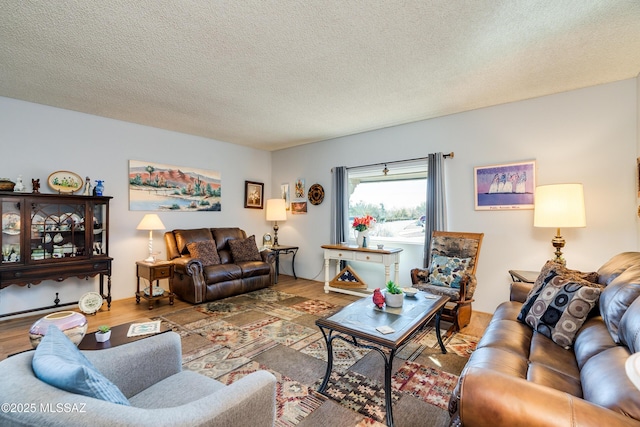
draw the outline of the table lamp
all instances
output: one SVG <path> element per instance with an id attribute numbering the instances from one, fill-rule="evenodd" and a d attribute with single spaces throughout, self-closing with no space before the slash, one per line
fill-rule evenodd
<path id="1" fill-rule="evenodd" d="M 266 202 L 266 221 L 274 221 L 274 237 L 273 246 L 278 246 L 278 226 L 277 221 L 286 221 L 286 204 L 284 199 L 268 199 Z"/>
<path id="2" fill-rule="evenodd" d="M 560 228 L 586 227 L 586 221 L 583 188 L 582 184 L 571 184 L 558 184 L 539 186 L 535 188 L 534 215 L 534 227 L 548 227 L 557 229 L 556 235 L 552 240 L 552 245 L 556 248 L 554 261 L 565 266 L 566 262 L 562 255 L 561 248 L 565 246 L 565 241 L 560 234 Z"/>
<path id="3" fill-rule="evenodd" d="M 149 230 L 149 244 L 148 242 L 149 257 L 143 261 L 152 263 L 155 262 L 155 258 L 153 254 L 153 238 L 152 236 L 153 230 L 162 230 L 166 228 L 160 219 L 157 214 L 146 214 L 140 222 L 137 227 L 138 230 Z"/>

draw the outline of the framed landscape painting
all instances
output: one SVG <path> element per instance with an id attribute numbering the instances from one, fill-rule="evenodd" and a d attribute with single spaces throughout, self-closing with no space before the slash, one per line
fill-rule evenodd
<path id="1" fill-rule="evenodd" d="M 130 210 L 195 212 L 196 211 L 221 211 L 221 181 L 219 172 L 189 167 L 169 165 L 145 161 L 129 160 L 129 198 Z"/>
<path id="2" fill-rule="evenodd" d="M 535 175 L 535 161 L 526 161 L 526 162 L 502 164 L 474 168 L 475 206 L 475 210 L 501 210 L 534 209 Z"/>

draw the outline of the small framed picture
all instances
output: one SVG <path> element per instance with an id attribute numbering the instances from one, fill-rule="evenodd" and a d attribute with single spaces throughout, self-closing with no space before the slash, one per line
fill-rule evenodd
<path id="1" fill-rule="evenodd" d="M 263 209 L 263 204 L 264 183 L 255 182 L 249 181 L 245 181 L 245 200 L 244 207 L 246 208 Z"/>
<path id="2" fill-rule="evenodd" d="M 290 209 L 290 194 L 289 183 L 284 183 L 282 184 L 281 185 L 281 199 L 282 197 L 285 201 L 286 209 L 288 212 Z"/>

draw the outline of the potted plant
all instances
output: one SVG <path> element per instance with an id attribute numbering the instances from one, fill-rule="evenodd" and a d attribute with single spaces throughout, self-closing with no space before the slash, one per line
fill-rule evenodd
<path id="1" fill-rule="evenodd" d="M 392 281 L 387 282 L 385 297 L 385 302 L 388 307 L 402 307 L 403 303 L 404 294 L 400 287 Z"/>
<path id="2" fill-rule="evenodd" d="M 97 342 L 105 342 L 109 340 L 111 335 L 111 331 L 109 326 L 107 325 L 102 325 L 98 327 L 98 331 L 95 333 L 95 337 Z"/>

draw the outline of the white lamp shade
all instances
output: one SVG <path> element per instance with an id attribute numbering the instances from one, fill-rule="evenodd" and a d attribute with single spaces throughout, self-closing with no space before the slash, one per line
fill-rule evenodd
<path id="1" fill-rule="evenodd" d="M 266 202 L 266 221 L 286 221 L 286 204 L 284 199 L 268 199 Z"/>
<path id="2" fill-rule="evenodd" d="M 157 214 L 146 214 L 140 222 L 137 227 L 138 230 L 162 230 L 166 228 L 160 219 Z"/>
<path id="3" fill-rule="evenodd" d="M 586 227 L 586 222 L 583 187 L 583 184 L 555 184 L 551 185 L 538 186 L 535 191 L 534 218 L 534 227 L 566 228 L 569 227 Z"/>

